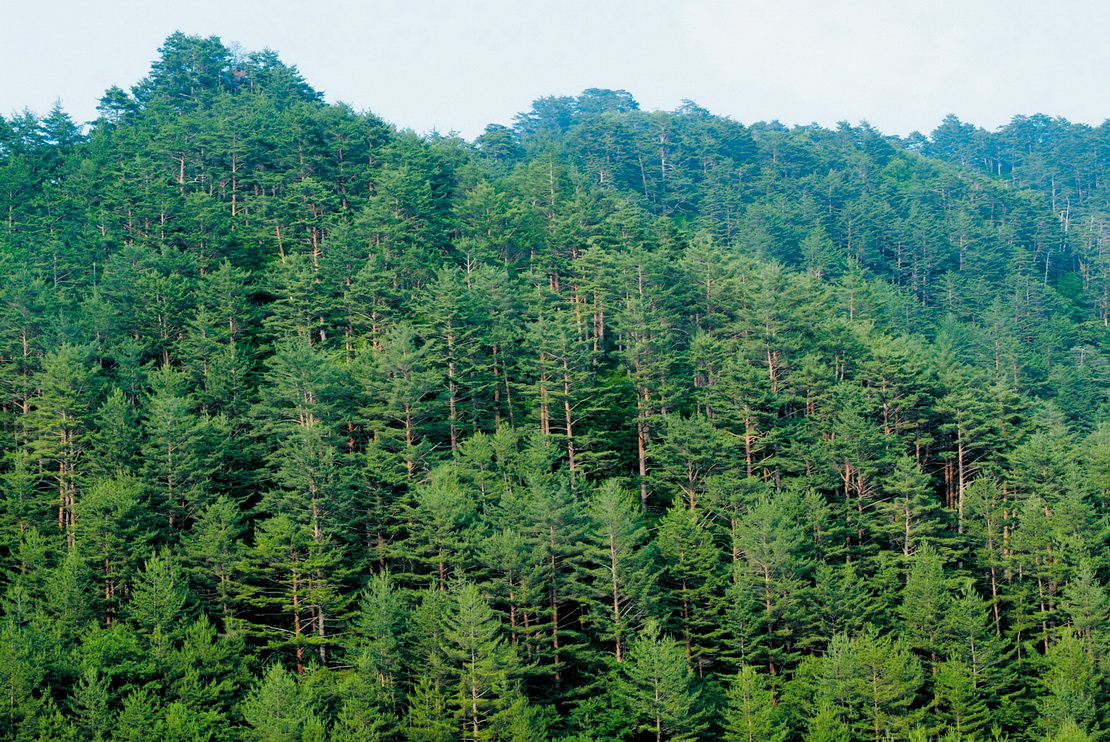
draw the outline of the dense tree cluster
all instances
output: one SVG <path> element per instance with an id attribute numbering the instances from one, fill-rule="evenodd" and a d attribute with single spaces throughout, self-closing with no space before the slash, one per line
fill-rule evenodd
<path id="1" fill-rule="evenodd" d="M 1106 512 L 1110 504 L 1110 183 L 1110 129 L 1021 116 L 993 135 L 949 117 L 929 137 L 888 138 L 868 126 L 745 126 L 687 102 L 675 112 L 643 112 L 628 92 L 592 89 L 575 98 L 542 97 L 510 126 L 492 125 L 473 142 L 396 130 L 372 115 L 328 103 L 274 53 L 236 54 L 217 40 L 173 34 L 147 77 L 130 91 L 112 87 L 87 132 L 60 110 L 0 119 L 0 740 L 253 740 L 269 742 L 506 740 L 1097 740 L 1110 725 L 1110 610 Z"/>

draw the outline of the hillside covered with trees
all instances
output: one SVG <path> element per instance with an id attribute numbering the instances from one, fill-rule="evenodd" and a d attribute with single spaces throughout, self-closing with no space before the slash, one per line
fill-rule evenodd
<path id="1" fill-rule="evenodd" d="M 0 119 L 0 741 L 611 741 L 1100 740 L 1110 728 L 1110 229 L 1110 124 L 1092 127 L 1034 114 L 989 133 L 950 115 L 928 136 L 888 137 L 868 126 L 744 125 L 686 102 L 676 112 L 642 111 L 629 92 L 598 89 L 538 100 L 511 123 L 490 125 L 475 141 L 398 130 L 373 115 L 330 103 L 273 52 L 234 53 L 218 39 L 175 34 L 138 85 L 106 91 L 97 121 L 82 128 L 61 109 Z"/>

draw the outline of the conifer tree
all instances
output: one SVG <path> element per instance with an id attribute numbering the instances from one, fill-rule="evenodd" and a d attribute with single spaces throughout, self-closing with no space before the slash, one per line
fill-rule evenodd
<path id="1" fill-rule="evenodd" d="M 260 632 L 269 637 L 271 646 L 292 648 L 298 672 L 303 672 L 307 660 L 306 651 L 314 646 L 322 663 L 327 662 L 327 647 L 334 639 L 328 627 L 344 614 L 345 600 L 340 591 L 340 553 L 330 543 L 316 540 L 308 526 L 298 524 L 286 515 L 277 515 L 260 523 L 255 534 L 255 543 L 248 555 L 254 565 L 251 590 L 246 599 L 261 611 Z"/>
<path id="2" fill-rule="evenodd" d="M 448 707 L 448 692 L 443 686 L 445 679 L 434 677 L 426 672 L 420 675 L 411 693 L 408 710 L 402 730 L 405 739 L 411 742 L 451 742 L 458 739 L 458 727 Z"/>
<path id="3" fill-rule="evenodd" d="M 180 631 L 180 642 L 170 658 L 165 696 L 179 706 L 171 711 L 167 706 L 165 719 L 169 725 L 171 715 L 185 712 L 195 724 L 182 723 L 183 728 L 196 726 L 198 736 L 204 729 L 217 730 L 229 724 L 232 716 L 231 710 L 241 697 L 249 678 L 250 660 L 243 655 L 246 648 L 245 637 L 239 632 L 218 633 L 217 628 L 203 613 Z"/>
<path id="4" fill-rule="evenodd" d="M 635 729 L 652 734 L 657 742 L 664 740 L 696 740 L 706 727 L 700 689 L 684 655 L 684 651 L 680 643 L 662 634 L 654 621 L 649 621 L 629 649 L 628 660 L 620 665 L 612 690 L 626 707 Z"/>
<path id="5" fill-rule="evenodd" d="M 433 444 L 425 425 L 432 408 L 431 401 L 439 392 L 441 375 L 431 362 L 434 344 L 421 338 L 410 324 L 397 324 L 390 328 L 383 337 L 379 348 L 372 348 L 357 368 L 367 402 L 362 414 L 376 443 L 404 463 L 406 479 L 413 480 L 432 452 Z"/>
<path id="6" fill-rule="evenodd" d="M 1046 694 L 1039 699 L 1038 708 L 1039 712 L 1038 727 L 1051 735 L 1070 721 L 1083 730 L 1097 732 L 1099 721 L 1098 700 L 1102 694 L 1102 679 L 1095 662 L 1073 632 L 1067 630 L 1043 657 L 1045 669 L 1040 679 Z"/>
<path id="7" fill-rule="evenodd" d="M 691 510 L 683 503 L 677 503 L 664 515 L 655 542 L 661 565 L 660 584 L 664 589 L 659 606 L 671 620 L 676 636 L 681 638 L 689 662 L 702 674 L 711 667 L 722 641 L 721 613 L 724 584 L 719 552 L 712 539 L 712 535 L 697 512 Z"/>
<path id="8" fill-rule="evenodd" d="M 118 388 L 113 388 L 97 411 L 96 429 L 90 433 L 91 453 L 90 468 L 97 473 L 108 476 L 121 473 L 135 475 L 139 472 L 139 456 L 142 438 L 139 422 L 139 408 Z"/>
<path id="9" fill-rule="evenodd" d="M 321 543 L 338 536 L 348 503 L 349 492 L 340 431 L 346 401 L 341 370 L 332 355 L 301 342 L 289 341 L 281 344 L 276 354 L 270 359 L 266 391 L 255 411 L 264 431 L 273 441 L 270 458 L 278 488 L 270 495 L 268 504 L 274 511 L 294 514 L 298 521 L 309 528 L 315 541 Z"/>
<path id="10" fill-rule="evenodd" d="M 193 378 L 199 381 L 198 399 L 209 409 L 223 411 L 234 419 L 245 413 L 251 398 L 250 382 L 253 363 L 251 356 L 251 325 L 256 322 L 257 312 L 249 303 L 246 273 L 225 260 L 212 272 L 205 274 L 198 288 L 197 306 L 183 342 L 183 350 L 188 359 Z"/>
<path id="11" fill-rule="evenodd" d="M 646 547 L 647 531 L 642 522 L 639 508 L 617 480 L 609 479 L 599 486 L 588 503 L 587 509 L 590 525 L 587 535 L 588 543 L 584 556 L 590 564 L 589 572 L 593 580 L 591 595 L 593 601 L 591 622 L 597 627 L 593 633 L 603 641 L 612 643 L 614 660 L 622 662 L 635 622 L 647 612 L 654 579 L 652 567 Z"/>
<path id="12" fill-rule="evenodd" d="M 405 541 L 405 560 L 415 563 L 418 579 L 424 579 L 441 590 L 446 590 L 450 575 L 461 566 L 470 546 L 468 537 L 476 519 L 475 502 L 464 489 L 449 464 L 435 468 L 427 482 L 412 488 L 411 502 L 404 504 L 401 516 L 409 533 Z"/>
<path id="13" fill-rule="evenodd" d="M 943 559 L 936 550 L 925 545 L 913 555 L 902 593 L 902 601 L 897 612 L 904 623 L 903 638 L 910 646 L 926 654 L 933 665 L 937 663 L 940 650 L 943 619 L 947 613 L 951 597 L 944 575 Z"/>
<path id="14" fill-rule="evenodd" d="M 88 363 L 88 349 L 65 344 L 43 358 L 43 369 L 35 381 L 39 391 L 28 419 L 29 447 L 35 458 L 52 482 L 58 498 L 57 513 L 58 526 L 65 534 L 70 547 L 74 542 L 79 474 L 87 444 L 88 416 L 93 390 L 94 370 Z"/>
<path id="15" fill-rule="evenodd" d="M 25 628 L 17 625 L 10 617 L 0 623 L 0 649 L 3 653 L 0 662 L 0 686 L 3 690 L 3 702 L 0 708 L 0 716 L 4 721 L 4 740 L 16 739 L 15 732 L 24 721 L 33 717 L 38 711 L 34 692 L 41 684 L 46 671 L 41 662 L 38 649 L 33 643 L 34 635 Z"/>
<path id="16" fill-rule="evenodd" d="M 733 584 L 729 586 L 733 604 L 731 611 L 738 626 L 745 662 L 765 664 L 772 674 L 780 673 L 785 666 L 793 663 L 795 654 L 794 637 L 803 633 L 802 609 L 808 592 L 805 577 L 811 567 L 805 553 L 807 538 L 801 513 L 802 502 L 796 493 L 782 493 L 773 498 L 765 497 L 755 502 L 738 523 L 735 542 L 741 558 L 733 564 Z M 739 626 L 750 622 L 755 625 L 750 635 Z"/>
<path id="17" fill-rule="evenodd" d="M 827 655 L 822 659 L 821 678 L 821 696 L 842 714 L 861 739 L 869 739 L 881 742 L 886 735 L 905 733 L 920 717 L 922 713 L 910 711 L 923 680 L 920 665 L 905 646 L 887 636 L 881 636 L 872 626 L 856 637 L 837 635 L 830 644 Z"/>
<path id="18" fill-rule="evenodd" d="M 980 689 L 976 687 L 974 675 L 968 666 L 959 661 L 944 661 L 937 666 L 934 681 L 934 696 L 939 718 L 945 722 L 946 726 L 961 737 L 975 734 L 984 728 L 989 717 L 987 706 Z"/>
<path id="19" fill-rule="evenodd" d="M 349 656 L 357 669 L 357 675 L 346 686 L 344 706 L 352 720 L 365 717 L 369 726 L 379 729 L 383 735 L 396 731 L 396 717 L 402 707 L 405 680 L 414 674 L 409 664 L 411 657 L 406 641 L 409 637 L 411 612 L 402 597 L 391 574 L 383 572 L 372 577 L 362 596 L 359 607 L 359 613 L 352 626 L 354 636 L 349 639 Z"/>
<path id="20" fill-rule="evenodd" d="M 730 441 L 706 418 L 700 415 L 686 418 L 676 415 L 666 415 L 663 420 L 661 439 L 653 450 L 650 458 L 653 468 L 652 479 L 656 490 L 662 494 L 684 498 L 691 510 L 695 510 L 705 500 L 710 478 L 725 471 L 729 458 Z"/>
<path id="21" fill-rule="evenodd" d="M 760 675 L 751 665 L 743 665 L 738 673 L 732 678 L 727 691 L 728 704 L 725 713 L 725 728 L 733 739 L 744 742 L 755 742 L 759 740 L 778 742 L 786 738 L 787 730 L 782 728 L 775 714 L 775 698 L 766 676 Z"/>
<path id="22" fill-rule="evenodd" d="M 85 667 L 82 672 L 74 689 L 73 700 L 77 710 L 77 725 L 83 737 L 97 742 L 110 738 L 113 721 L 109 703 L 109 678 L 101 675 L 95 668 Z"/>
<path id="23" fill-rule="evenodd" d="M 150 557 L 136 578 L 130 601 L 127 605 L 128 616 L 134 621 L 140 634 L 149 642 L 152 658 L 160 664 L 168 663 L 170 650 L 182 637 L 187 617 L 185 610 L 189 597 L 179 564 L 167 552 Z"/>
<path id="24" fill-rule="evenodd" d="M 1075 633 L 1076 638 L 1085 643 L 1090 654 L 1097 657 L 1103 657 L 1106 650 L 1110 623 L 1108 616 L 1108 601 L 1104 587 L 1098 584 L 1094 571 L 1089 563 L 1082 562 L 1075 576 L 1064 589 L 1063 608 Z"/>
<path id="25" fill-rule="evenodd" d="M 929 479 L 910 456 L 901 456 L 895 462 L 894 469 L 886 484 L 887 497 L 875 505 L 884 515 L 886 521 L 882 528 L 889 539 L 898 545 L 904 558 L 909 559 L 923 544 L 931 542 L 935 544 L 939 541 L 944 529 L 944 521 L 940 504 L 934 499 L 929 487 Z"/>
<path id="26" fill-rule="evenodd" d="M 534 672 L 550 677 L 548 689 L 556 699 L 567 692 L 566 670 L 577 664 L 584 642 L 578 627 L 586 590 L 582 580 L 585 525 L 582 504 L 565 476 L 533 477 L 519 512 L 523 519 L 521 530 L 529 556 L 527 588 L 528 611 L 535 617 L 528 635 L 528 658 L 535 666 Z"/>
<path id="27" fill-rule="evenodd" d="M 146 444 L 141 448 L 142 473 L 151 491 L 151 499 L 171 530 L 185 529 L 208 503 L 214 466 L 212 461 L 219 458 L 218 439 L 223 431 L 220 422 L 193 414 L 194 403 L 183 391 L 183 381 L 175 370 L 165 366 L 153 375 L 154 390 L 146 405 L 144 425 Z"/>
<path id="28" fill-rule="evenodd" d="M 643 112 L 625 90 L 541 99 L 511 127 L 493 127 L 471 144 L 454 135 L 399 133 L 373 115 L 330 104 L 274 52 L 244 53 L 219 40 L 174 33 L 135 90 L 108 89 L 87 135 L 61 108 L 0 118 L 0 741 L 113 740 L 501 740 L 508 742 L 726 738 L 819 740 L 1098 739 L 1105 736 L 1107 620 L 1104 513 L 1110 499 L 1107 434 L 1110 294 L 1105 156 L 1110 129 L 1027 115 L 993 133 L 950 119 L 929 136 L 885 137 L 869 126 L 741 126 L 687 101 L 675 112 Z"/>
<path id="29" fill-rule="evenodd" d="M 241 522 L 242 515 L 238 507 L 226 496 L 220 495 L 202 512 L 183 543 L 185 564 L 200 597 L 208 603 L 210 611 L 222 618 L 225 623 L 233 619 L 237 603 L 243 598 L 242 573 L 245 545 L 240 539 L 243 529 Z"/>
<path id="30" fill-rule="evenodd" d="M 104 619 L 109 622 L 117 615 L 135 575 L 143 561 L 145 543 L 155 529 L 149 512 L 142 504 L 142 486 L 138 479 L 125 475 L 96 482 L 87 492 L 77 510 L 80 520 L 75 529 L 75 548 L 71 554 L 96 577 L 102 602 L 98 601 Z M 75 609 L 91 607 L 86 604 L 71 607 Z"/>
<path id="31" fill-rule="evenodd" d="M 453 603 L 444 634 L 444 648 L 454 689 L 450 703 L 460 739 L 481 740 L 493 738 L 496 719 L 509 711 L 520 669 L 515 651 L 504 642 L 498 619 L 476 587 L 470 584 L 462 584 L 453 589 Z"/>
<path id="32" fill-rule="evenodd" d="M 319 727 L 319 721 L 315 713 L 313 700 L 309 690 L 279 664 L 269 666 L 261 679 L 255 684 L 243 703 L 242 714 L 249 727 L 247 738 L 259 742 L 316 742 L 316 738 L 310 738 L 308 734 Z"/>
<path id="33" fill-rule="evenodd" d="M 152 738 L 157 735 L 159 718 L 161 711 L 156 698 L 152 698 L 149 692 L 145 689 L 138 689 L 128 694 L 123 700 L 122 708 L 118 717 L 118 733 L 112 737 L 127 742 L 139 742 Z"/>
<path id="34" fill-rule="evenodd" d="M 616 354 L 627 374 L 635 392 L 637 469 L 642 504 L 645 509 L 649 507 L 649 453 L 660 415 L 675 407 L 677 393 L 672 378 L 672 368 L 682 361 L 677 354 L 663 352 L 663 348 L 675 348 L 677 329 L 667 306 L 669 295 L 663 255 L 632 252 L 619 265 L 626 282 L 617 289 L 619 298 L 614 317 L 614 327 L 621 340 L 620 349 Z"/>

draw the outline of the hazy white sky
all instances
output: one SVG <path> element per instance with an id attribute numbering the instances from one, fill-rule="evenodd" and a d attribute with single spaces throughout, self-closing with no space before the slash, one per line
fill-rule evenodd
<path id="1" fill-rule="evenodd" d="M 930 132 L 947 113 L 992 130 L 1018 114 L 1044 113 L 1096 125 L 1110 116 L 1107 79 L 1110 68 L 1110 4 L 1104 0 L 570 0 L 33 0 L 6 0 L 0 22 L 0 115 L 24 109 L 45 113 L 57 99 L 78 122 L 94 119 L 97 99 L 110 84 L 128 88 L 146 74 L 163 39 L 175 30 L 236 42 L 249 52 L 269 46 L 327 96 L 419 132 L 455 130 L 472 139 L 490 122 L 507 123 L 540 95 L 575 95 L 587 87 L 626 88 L 645 109 L 675 109 L 684 98 L 745 123 L 776 118 L 787 124 L 867 120 L 886 133 Z"/>

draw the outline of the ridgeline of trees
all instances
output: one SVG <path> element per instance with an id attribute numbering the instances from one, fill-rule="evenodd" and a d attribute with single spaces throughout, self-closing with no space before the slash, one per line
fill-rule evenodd
<path id="1" fill-rule="evenodd" d="M 642 112 L 628 92 L 592 89 L 575 98 L 543 97 L 509 126 L 492 125 L 474 141 L 402 131 L 324 98 L 270 51 L 236 56 L 217 39 L 173 34 L 147 77 L 129 91 L 111 87 L 87 133 L 61 110 L 0 118 L 0 740 L 347 742 L 738 740 L 1099 740 L 1110 727 L 1110 529 L 1110 129 L 1029 115 L 991 134 L 950 116 L 930 136 L 886 137 L 867 125 L 787 128 L 775 122 L 745 126 L 687 102 L 675 112 Z"/>

